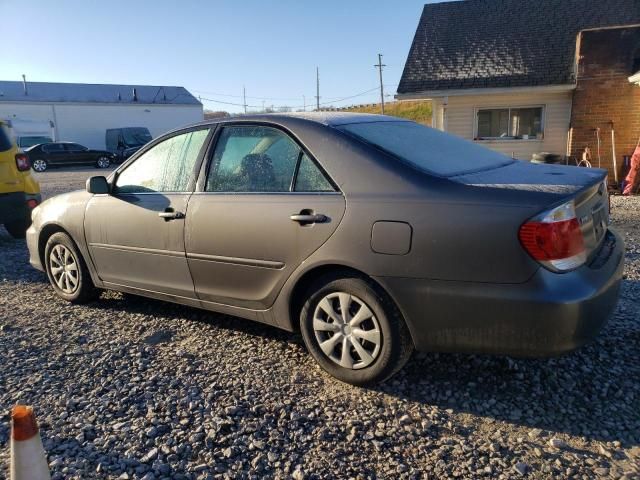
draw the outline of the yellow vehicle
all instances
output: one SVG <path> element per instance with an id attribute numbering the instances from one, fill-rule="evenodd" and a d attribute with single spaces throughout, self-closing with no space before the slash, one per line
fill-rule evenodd
<path id="1" fill-rule="evenodd" d="M 9 134 L 6 124 L 0 121 L 0 222 L 14 238 L 24 238 L 31 221 L 31 211 L 41 202 L 41 198 L 39 185 L 32 176 L 30 170 L 30 163 L 28 157 L 20 151 L 15 142 Z"/>

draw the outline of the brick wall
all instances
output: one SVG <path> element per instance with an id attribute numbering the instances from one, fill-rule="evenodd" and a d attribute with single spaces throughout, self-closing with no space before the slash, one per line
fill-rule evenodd
<path id="1" fill-rule="evenodd" d="M 577 73 L 577 85 L 573 98 L 569 152 L 574 157 L 580 159 L 586 146 L 591 149 L 593 166 L 598 166 L 596 128 L 600 127 L 602 167 L 609 169 L 609 177 L 613 179 L 612 145 L 611 138 L 611 121 L 615 131 L 616 153 L 619 175 L 624 155 L 631 155 L 640 135 L 640 86 L 629 83 L 628 78 L 632 73 L 634 57 L 640 54 L 640 27 L 583 32 L 579 41 L 579 57 Z"/>

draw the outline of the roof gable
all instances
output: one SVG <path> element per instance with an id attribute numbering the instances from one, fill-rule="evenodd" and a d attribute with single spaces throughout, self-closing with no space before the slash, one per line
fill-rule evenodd
<path id="1" fill-rule="evenodd" d="M 200 105 L 199 101 L 183 87 L 169 86 L 115 85 L 111 84 L 82 84 L 64 83 L 26 82 L 27 95 L 25 95 L 23 82 L 17 81 L 0 81 L 0 102 L 36 102 L 59 103 L 98 103 L 121 104 L 167 104 Z M 135 89 L 137 101 L 134 101 L 134 89 Z"/>
<path id="2" fill-rule="evenodd" d="M 573 84 L 576 42 L 578 32 L 588 28 L 640 24 L 640 0 L 466 0 L 425 5 L 405 66 L 398 89 L 399 94 L 417 93 L 422 91 L 472 88 L 495 88 Z"/>

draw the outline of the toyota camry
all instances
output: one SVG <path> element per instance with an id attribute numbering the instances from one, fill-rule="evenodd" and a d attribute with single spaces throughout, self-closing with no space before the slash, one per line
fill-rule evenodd
<path id="1" fill-rule="evenodd" d="M 81 303 L 95 299 L 100 289 L 115 290 L 229 314 L 301 333 L 309 352 L 322 368 L 342 381 L 362 385 L 383 381 L 402 368 L 413 350 L 470 352 L 539 357 L 570 352 L 595 337 L 616 304 L 623 265 L 623 241 L 608 225 L 609 211 L 605 170 L 521 162 L 443 132 L 397 118 L 374 115 L 320 113 L 244 116 L 199 124 L 166 134 L 146 145 L 108 177 L 89 178 L 86 189 L 54 197 L 35 208 L 27 238 L 32 266 L 45 271 L 55 292 L 66 301 Z"/>

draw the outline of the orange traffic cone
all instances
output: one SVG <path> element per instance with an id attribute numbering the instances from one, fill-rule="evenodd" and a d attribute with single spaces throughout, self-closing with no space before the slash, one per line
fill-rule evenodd
<path id="1" fill-rule="evenodd" d="M 33 409 L 30 406 L 18 405 L 13 408 L 11 416 L 12 424 L 11 449 L 11 459 L 10 476 L 11 480 L 46 480 L 50 479 L 50 475 L 46 457 L 39 432 Z"/>

